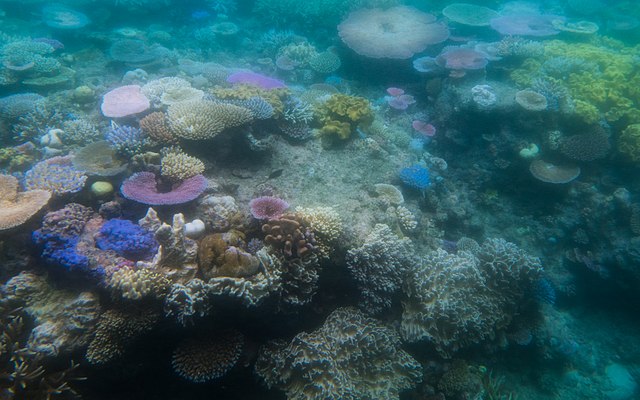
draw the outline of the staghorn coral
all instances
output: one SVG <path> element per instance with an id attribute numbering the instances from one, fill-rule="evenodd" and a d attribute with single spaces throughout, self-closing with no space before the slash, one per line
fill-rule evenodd
<path id="1" fill-rule="evenodd" d="M 204 163 L 196 157 L 190 156 L 185 153 L 178 147 L 174 146 L 168 148 L 164 148 L 161 152 L 162 156 L 161 163 L 161 175 L 166 178 L 171 182 L 180 182 L 203 173 L 205 169 Z"/>
<path id="2" fill-rule="evenodd" d="M 168 123 L 173 134 L 185 139 L 200 140 L 213 138 L 222 132 L 227 129 L 238 127 L 252 122 L 253 118 L 251 111 L 245 108 L 229 104 L 219 103 L 206 100 L 193 100 L 174 104 L 169 107 L 167 113 L 167 117 Z"/>
<path id="3" fill-rule="evenodd" d="M 396 333 L 376 320 L 368 318 L 354 308 L 339 308 L 331 313 L 320 328 L 310 333 L 298 333 L 289 344 L 282 341 L 271 342 L 261 349 L 255 367 L 257 373 L 269 387 L 276 387 L 285 391 L 289 400 L 314 400 L 399 399 L 400 392 L 413 387 L 422 380 L 422 369 L 419 363 L 401 348 L 400 339 Z"/>
<path id="4" fill-rule="evenodd" d="M 144 134 L 150 138 L 153 141 L 163 145 L 166 144 L 175 144 L 179 140 L 172 134 L 164 113 L 160 112 L 152 112 L 141 119 L 139 123 L 140 128 Z"/>
<path id="5" fill-rule="evenodd" d="M 47 204 L 51 196 L 51 192 L 44 190 L 30 190 L 23 192 L 18 192 L 18 181 L 15 177 L 8 175 L 0 175 L 0 232 L 23 224 Z"/>
<path id="6" fill-rule="evenodd" d="M 364 243 L 361 247 L 349 250 L 346 257 L 347 267 L 356 280 L 361 294 L 360 307 L 368 313 L 377 314 L 390 308 L 394 297 L 400 290 L 404 278 L 416 261 L 411 241 L 406 238 L 401 238 L 394 234 L 388 226 L 383 224 L 377 224 L 366 238 Z"/>
<path id="7" fill-rule="evenodd" d="M 205 336 L 189 338 L 182 341 L 173 352 L 172 365 L 175 372 L 183 378 L 192 382 L 201 383 L 213 380 L 221 377 L 228 373 L 235 365 L 242 354 L 244 339 L 242 333 L 232 330 L 209 333 Z"/>
<path id="8" fill-rule="evenodd" d="M 94 336 L 87 349 L 85 356 L 86 360 L 91 364 L 96 365 L 103 365 L 119 358 L 125 353 L 127 346 L 140 336 L 151 330 L 159 320 L 160 314 L 152 309 L 133 307 L 129 307 L 126 309 L 111 309 L 104 312 L 100 317 L 98 321 Z"/>
<path id="9" fill-rule="evenodd" d="M 55 396 L 68 396 L 72 398 L 79 396 L 71 384 L 75 380 L 83 380 L 75 373 L 79 365 L 72 360 L 69 367 L 64 369 L 58 369 L 49 363 L 45 356 L 40 353 L 36 353 L 25 347 L 24 339 L 28 334 L 22 311 L 18 310 L 6 311 L 6 303 L 0 306 L 0 372 L 0 395 L 7 400 L 23 400 L 49 399 Z"/>
<path id="10" fill-rule="evenodd" d="M 513 244 L 500 239 L 489 239 L 482 245 L 477 254 L 461 251 L 456 254 L 451 254 L 441 249 L 428 254 L 422 262 L 409 271 L 405 289 L 408 299 L 404 304 L 404 309 L 400 331 L 405 340 L 412 342 L 428 339 L 443 357 L 450 357 L 458 349 L 493 338 L 496 333 L 506 328 L 522 304 L 526 292 L 539 277 L 542 271 L 539 260 L 530 256 Z"/>

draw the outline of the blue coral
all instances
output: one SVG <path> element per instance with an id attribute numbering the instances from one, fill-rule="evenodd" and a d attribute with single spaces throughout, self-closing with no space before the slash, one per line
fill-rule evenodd
<path id="1" fill-rule="evenodd" d="M 430 187 L 431 183 L 429 171 L 425 168 L 419 165 L 415 165 L 401 169 L 399 175 L 402 183 L 411 188 L 423 191 Z"/>
<path id="2" fill-rule="evenodd" d="M 120 153 L 128 156 L 132 156 L 143 153 L 144 149 L 148 144 L 148 140 L 140 129 L 125 125 L 119 125 L 113 122 L 112 122 L 109 131 L 106 133 L 105 138 L 110 144 L 114 148 Z"/>
<path id="3" fill-rule="evenodd" d="M 96 243 L 97 247 L 103 250 L 112 250 L 121 256 L 134 261 L 149 259 L 155 254 L 158 248 L 158 244 L 155 240 L 152 233 L 144 229 L 128 220 L 120 219 L 111 219 L 103 224 L 96 239 Z"/>

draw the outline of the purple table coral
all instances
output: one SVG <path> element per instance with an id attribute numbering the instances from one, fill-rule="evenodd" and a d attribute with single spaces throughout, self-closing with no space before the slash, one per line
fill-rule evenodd
<path id="1" fill-rule="evenodd" d="M 133 175 L 123 182 L 121 189 L 121 193 L 125 198 L 145 204 L 150 205 L 171 205 L 182 204 L 196 199 L 207 187 L 207 181 L 205 177 L 201 175 L 194 176 L 169 187 L 164 191 L 159 188 L 156 175 L 150 172 L 140 172 Z"/>
<path id="2" fill-rule="evenodd" d="M 263 89 L 267 89 L 286 88 L 286 85 L 282 81 L 269 77 L 254 72 L 248 71 L 241 71 L 230 75 L 227 79 L 227 82 L 232 83 L 242 84 L 246 84 L 258 87 Z"/>

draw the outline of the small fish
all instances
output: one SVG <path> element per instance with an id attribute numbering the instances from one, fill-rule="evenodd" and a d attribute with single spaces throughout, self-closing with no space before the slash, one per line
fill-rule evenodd
<path id="1" fill-rule="evenodd" d="M 272 179 L 274 179 L 281 176 L 283 174 L 284 170 L 285 169 L 277 169 L 270 173 L 268 177 L 264 180 L 259 183 L 259 184 L 263 184 Z"/>

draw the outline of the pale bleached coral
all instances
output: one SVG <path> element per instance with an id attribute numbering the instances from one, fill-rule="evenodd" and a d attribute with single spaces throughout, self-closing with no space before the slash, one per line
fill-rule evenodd
<path id="1" fill-rule="evenodd" d="M 192 177 L 203 173 L 205 169 L 204 163 L 196 157 L 190 156 L 185 153 L 179 147 L 173 146 L 162 150 L 161 171 L 162 176 L 167 178 L 173 182 L 180 182 Z"/>
<path id="2" fill-rule="evenodd" d="M 243 125 L 253 121 L 253 115 L 249 109 L 229 104 L 221 103 L 205 100 L 191 100 L 173 104 L 168 108 L 167 115 L 167 119 L 172 132 L 179 137 L 186 139 L 199 140 L 210 139 L 216 136 L 225 130 Z"/>

